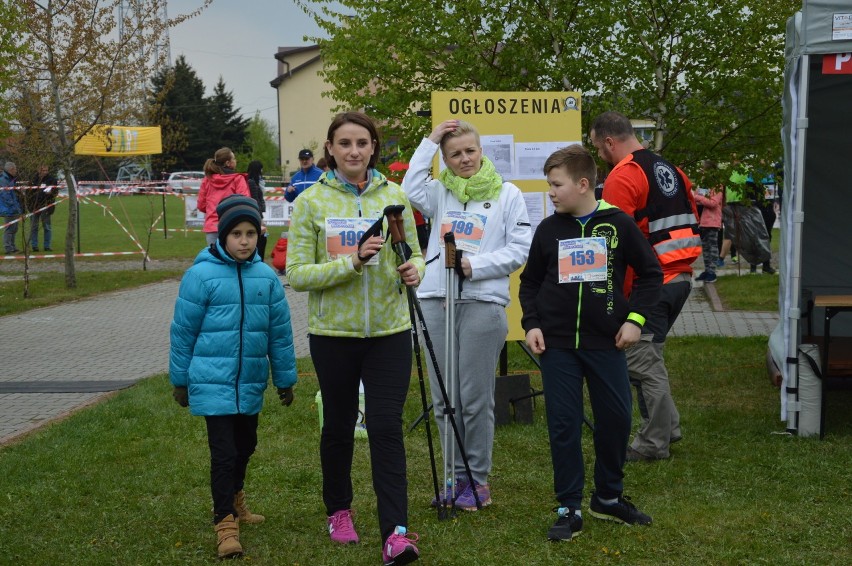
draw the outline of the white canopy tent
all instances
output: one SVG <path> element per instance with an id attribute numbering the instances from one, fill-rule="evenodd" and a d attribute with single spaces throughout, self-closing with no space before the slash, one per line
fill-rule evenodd
<path id="1" fill-rule="evenodd" d="M 848 170 L 852 161 L 852 4 L 847 0 L 805 0 L 801 11 L 787 21 L 785 88 L 783 103 L 784 178 L 781 213 L 779 324 L 770 339 L 770 351 L 783 376 L 781 395 L 781 419 L 787 421 L 787 430 L 794 434 L 811 435 L 815 431 L 800 429 L 803 416 L 800 376 L 808 371 L 801 360 L 800 349 L 806 331 L 821 337 L 824 310 L 810 308 L 810 298 L 819 295 L 852 295 L 852 173 Z M 832 323 L 831 336 L 852 336 L 851 317 L 840 317 Z M 810 318 L 814 323 L 810 330 L 807 323 Z"/>

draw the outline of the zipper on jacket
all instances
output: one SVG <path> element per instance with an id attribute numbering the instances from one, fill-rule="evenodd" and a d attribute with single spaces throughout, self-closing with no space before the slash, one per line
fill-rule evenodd
<path id="1" fill-rule="evenodd" d="M 243 337 L 245 313 L 245 296 L 241 270 L 242 264 L 237 262 L 237 273 L 240 292 L 240 317 L 239 340 L 238 363 L 237 373 L 235 383 L 235 397 L 237 412 L 239 414 L 241 413 L 240 409 L 239 386 L 240 381 L 243 356 Z"/>
<path id="2" fill-rule="evenodd" d="M 364 321 L 365 337 L 369 337 L 371 329 L 370 322 L 370 305 L 369 286 L 370 282 L 369 269 L 362 266 L 363 271 L 362 280 L 362 290 L 364 302 Z"/>
<path id="3" fill-rule="evenodd" d="M 578 286 L 578 294 L 577 309 L 575 339 L 575 348 L 580 349 L 580 328 L 582 308 L 583 287 L 584 283 L 580 282 Z M 581 238 L 585 238 L 585 229 L 586 225 L 581 222 Z"/>
<path id="4" fill-rule="evenodd" d="M 369 322 L 370 318 L 369 313 L 370 315 L 369 284 L 369 269 L 364 265 L 362 265 L 362 292 L 364 304 L 364 327 L 365 337 L 369 337 L 370 333 L 370 326 Z M 361 204 L 361 193 L 360 190 L 356 196 L 356 203 L 358 211 L 358 217 L 362 219 L 363 213 Z"/>

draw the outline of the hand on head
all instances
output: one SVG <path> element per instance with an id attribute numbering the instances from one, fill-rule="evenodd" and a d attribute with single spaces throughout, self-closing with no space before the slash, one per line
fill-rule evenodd
<path id="1" fill-rule="evenodd" d="M 459 120 L 455 119 L 451 119 L 442 122 L 436 126 L 428 138 L 434 143 L 439 144 L 444 135 L 455 130 L 459 124 Z"/>

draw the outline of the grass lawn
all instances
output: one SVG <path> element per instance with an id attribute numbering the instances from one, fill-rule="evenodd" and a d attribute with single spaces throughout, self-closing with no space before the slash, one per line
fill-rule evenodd
<path id="1" fill-rule="evenodd" d="M 778 311 L 778 301 L 779 277 L 760 274 L 742 276 L 734 275 L 720 275 L 715 282 L 716 289 L 726 310 L 747 311 Z"/>
<path id="2" fill-rule="evenodd" d="M 410 530 L 419 533 L 423 564 L 445 565 L 564 564 L 852 564 L 852 516 L 849 512 L 852 423 L 852 391 L 838 391 L 829 396 L 827 435 L 824 441 L 787 436 L 778 415 L 779 391 L 769 385 L 763 365 L 766 338 L 685 337 L 670 340 L 666 355 L 674 394 L 683 420 L 684 440 L 673 447 L 670 461 L 626 465 L 625 493 L 655 520 L 650 528 L 628 527 L 598 521 L 585 512 L 583 535 L 569 543 L 547 543 L 546 531 L 555 519 L 550 459 L 542 398 L 536 397 L 533 424 L 497 427 L 492 477 L 493 506 L 441 522 L 428 504 L 433 495 L 424 426 L 407 433 Z M 215 537 L 211 525 L 208 459 L 204 421 L 174 404 L 166 375 L 157 375 L 0 450 L 0 491 L 8 502 L 0 508 L 0 564 L 215 564 Z M 310 359 L 301 359 L 294 406 L 281 407 L 270 389 L 261 419 L 258 450 L 251 462 L 246 486 L 253 511 L 267 515 L 265 524 L 244 526 L 241 537 L 249 564 L 377 564 L 381 558 L 367 442 L 357 441 L 353 474 L 356 520 L 362 544 L 342 548 L 328 542 L 321 493 L 318 416 L 314 396 L 318 388 Z M 30 307 L 146 282 L 143 277 L 180 276 L 178 272 L 139 272 L 78 273 L 80 284 L 73 294 L 63 295 L 61 274 L 36 273 Z M 718 278 L 718 291 L 728 307 L 773 311 L 777 295 L 777 277 Z M 84 213 L 84 252 L 130 249 L 127 237 L 103 209 Z M 163 237 L 152 239 L 152 255 L 157 259 L 194 257 L 204 240 L 200 232 Z M 113 199 L 138 232 L 157 197 L 127 196 Z M 531 361 L 512 343 L 509 371 L 530 373 L 533 387 L 540 390 L 541 380 Z M 15 313 L 20 297 L 16 281 L 0 282 L 0 314 Z M 418 417 L 421 405 L 417 375 L 414 371 L 404 419 L 407 426 Z M 584 431 L 587 495 L 592 489 L 593 452 L 590 431 Z M 767 308 L 735 307 L 734 295 L 745 295 Z M 53 218 L 56 237 L 61 208 Z M 101 242 L 88 251 L 86 241 Z M 168 206 L 182 202 L 172 196 Z"/>
<path id="3" fill-rule="evenodd" d="M 133 255 L 78 257 L 77 261 L 109 263 L 115 261 L 138 262 L 138 270 L 88 272 L 77 266 L 77 289 L 66 289 L 62 272 L 43 272 L 44 263 L 63 264 L 64 258 L 31 258 L 29 296 L 24 299 L 23 260 L 2 260 L 4 269 L 0 283 L 0 316 L 125 288 L 138 286 L 182 275 L 183 269 L 143 269 L 141 248 L 149 250 L 149 256 L 153 261 L 179 259 L 189 263 L 205 245 L 204 233 L 181 230 L 184 226 L 184 200 L 177 195 L 148 195 L 98 196 L 81 199 L 80 210 L 79 251 L 87 253 L 141 252 Z M 53 237 L 52 254 L 64 253 L 68 213 L 68 200 L 59 203 L 52 218 Z M 18 231 L 18 246 L 23 250 L 22 236 L 30 233 L 28 226 Z M 278 228 L 271 228 L 270 237 L 278 232 Z M 148 241 L 148 230 L 153 224 L 154 228 Z M 164 223 L 170 231 L 163 231 Z M 274 243 L 269 246 L 270 253 Z"/>
<path id="4" fill-rule="evenodd" d="M 183 270 L 172 270 L 142 271 L 140 266 L 140 271 L 78 271 L 77 276 L 77 289 L 66 289 L 64 274 L 59 272 L 43 272 L 31 275 L 29 286 L 29 296 L 23 300 L 24 288 L 23 278 L 11 277 L 0 282 L 0 316 L 15 314 L 29 310 L 97 295 L 101 293 L 149 284 L 171 278 L 179 278 L 183 275 Z"/>
<path id="5" fill-rule="evenodd" d="M 492 507 L 442 522 L 428 504 L 433 496 L 424 426 L 407 433 L 410 529 L 419 533 L 423 564 L 789 564 L 849 564 L 852 538 L 849 473 L 852 414 L 847 409 L 852 393 L 842 391 L 830 397 L 830 431 L 824 441 L 786 436 L 778 415 L 778 391 L 768 384 L 761 362 L 766 339 L 696 338 L 671 339 L 667 352 L 672 385 L 682 416 L 684 435 L 669 461 L 626 465 L 626 494 L 655 519 L 652 527 L 626 527 L 596 520 L 586 513 L 583 535 L 569 543 L 547 543 L 546 531 L 554 520 L 551 470 L 542 398 L 536 400 L 533 424 L 497 427 Z M 172 401 L 166 375 L 148 379 L 108 400 L 0 450 L 0 490 L 8 503 L 0 509 L 2 561 L 11 564 L 215 564 L 215 540 L 210 521 L 208 457 L 203 419 L 192 417 Z M 330 543 L 326 534 L 318 454 L 319 428 L 314 395 L 318 388 L 309 360 L 300 360 L 300 378 L 293 407 L 280 407 L 270 389 L 259 429 L 259 448 L 250 465 L 247 488 L 252 509 L 268 516 L 265 524 L 244 526 L 241 538 L 250 564 L 378 564 L 380 551 L 366 442 L 357 441 L 353 474 L 357 526 L 362 544 L 343 548 Z M 512 371 L 532 371 L 532 387 L 541 387 L 538 375 L 514 344 L 509 355 Z M 407 425 L 420 413 L 420 400 L 415 372 L 405 414 Z M 592 472 L 591 433 L 584 432 L 588 494 Z"/>
<path id="6" fill-rule="evenodd" d="M 79 246 L 77 251 L 85 253 L 102 252 L 135 252 L 148 246 L 148 229 L 154 226 L 150 241 L 149 255 L 154 259 L 193 257 L 205 242 L 204 234 L 199 231 L 193 232 L 184 230 L 184 201 L 180 196 L 159 194 L 127 195 L 119 196 L 102 196 L 84 197 L 80 198 Z M 52 218 L 53 253 L 63 253 L 66 239 L 68 212 L 68 200 L 63 200 L 57 204 L 55 213 Z M 23 228 L 18 234 L 18 247 L 23 249 L 21 240 L 24 232 Z M 168 238 L 164 238 L 164 224 L 169 229 Z M 28 224 L 26 231 L 28 237 L 29 228 Z"/>

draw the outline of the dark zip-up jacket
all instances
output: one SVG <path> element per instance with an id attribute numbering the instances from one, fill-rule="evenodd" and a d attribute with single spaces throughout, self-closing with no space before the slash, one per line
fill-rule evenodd
<path id="1" fill-rule="evenodd" d="M 519 298 L 523 313 L 522 326 L 525 332 L 535 328 L 542 330 L 546 347 L 568 349 L 615 349 L 615 336 L 628 317 L 640 326 L 658 301 L 662 284 L 662 271 L 654 251 L 632 218 L 617 208 L 601 200 L 598 209 L 583 225 L 571 215 L 558 213 L 544 219 L 535 232 L 526 266 L 520 277 Z M 558 260 L 558 241 L 591 237 L 604 237 L 607 249 L 607 276 L 606 281 L 559 283 Z M 637 276 L 629 300 L 623 293 L 624 279 L 628 266 L 632 267 Z"/>

